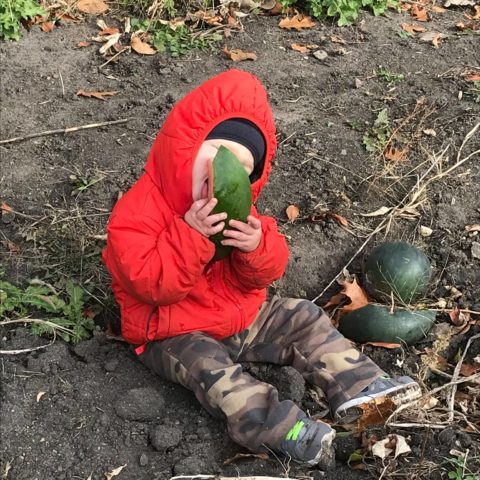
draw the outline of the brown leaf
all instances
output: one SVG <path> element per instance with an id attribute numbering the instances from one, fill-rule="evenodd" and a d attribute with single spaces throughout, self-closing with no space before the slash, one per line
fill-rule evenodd
<path id="1" fill-rule="evenodd" d="M 466 231 L 469 232 L 480 232 L 480 224 L 474 224 L 472 225 L 467 225 L 465 228 Z M 479 81 L 480 79 L 480 74 L 479 76 Z"/>
<path id="2" fill-rule="evenodd" d="M 400 9 L 405 12 L 410 10 L 411 8 L 411 4 L 405 2 L 401 2 L 400 5 Z"/>
<path id="3" fill-rule="evenodd" d="M 480 19 L 480 5 L 475 5 L 474 8 L 475 12 L 474 15 L 470 16 L 468 17 L 473 20 Z"/>
<path id="4" fill-rule="evenodd" d="M 460 374 L 467 377 L 473 375 L 479 371 L 480 371 L 480 365 L 478 365 L 463 363 L 461 367 L 460 368 Z"/>
<path id="5" fill-rule="evenodd" d="M 291 46 L 292 49 L 301 53 L 307 53 L 309 52 L 309 48 L 305 45 L 301 44 L 293 43 Z"/>
<path id="6" fill-rule="evenodd" d="M 156 53 L 156 50 L 151 47 L 148 43 L 144 42 L 137 36 L 132 36 L 131 41 L 131 46 L 134 51 L 139 54 L 144 55 L 152 55 Z"/>
<path id="7" fill-rule="evenodd" d="M 238 460 L 246 458 L 257 458 L 263 460 L 268 460 L 269 458 L 268 454 L 266 453 L 257 453 L 259 454 L 249 453 L 246 454 L 242 453 L 237 453 L 233 457 L 228 459 L 223 462 L 224 465 L 228 465 L 237 461 Z"/>
<path id="8" fill-rule="evenodd" d="M 426 9 L 420 7 L 419 8 L 417 4 L 413 4 L 411 10 L 411 16 L 417 20 L 417 21 L 421 21 L 424 22 L 429 21 L 428 13 Z"/>
<path id="9" fill-rule="evenodd" d="M 8 251 L 13 254 L 17 254 L 20 252 L 20 248 L 18 245 L 11 241 L 7 239 L 5 240 L 1 240 L 0 242 L 6 249 Z"/>
<path id="10" fill-rule="evenodd" d="M 385 152 L 384 154 L 386 159 L 394 162 L 405 161 L 407 157 L 406 154 L 405 150 L 400 150 L 390 146 Z"/>
<path id="11" fill-rule="evenodd" d="M 383 396 L 358 406 L 363 412 L 357 423 L 358 430 L 362 430 L 371 425 L 383 424 L 385 421 L 393 412 L 397 408 L 391 398 Z"/>
<path id="12" fill-rule="evenodd" d="M 300 213 L 299 209 L 298 207 L 294 205 L 291 205 L 287 207 L 286 212 L 288 218 L 291 223 L 294 223 L 298 217 Z"/>
<path id="13" fill-rule="evenodd" d="M 462 311 L 462 310 L 458 308 L 458 306 L 453 309 L 453 310 L 449 312 L 449 316 L 452 322 L 455 326 L 461 326 L 467 323 L 470 319 L 470 314 Z"/>
<path id="14" fill-rule="evenodd" d="M 376 347 L 380 347 L 390 349 L 401 348 L 402 346 L 401 344 L 395 343 L 375 342 L 366 342 L 366 345 L 370 345 Z"/>
<path id="15" fill-rule="evenodd" d="M 439 6 L 434 5 L 434 6 L 431 7 L 431 10 L 436 13 L 443 13 L 447 11 L 448 10 L 444 8 Z"/>
<path id="16" fill-rule="evenodd" d="M 479 30 L 480 26 L 480 22 L 472 21 L 464 23 L 465 22 L 458 22 L 456 25 L 457 29 L 461 30 L 462 31 L 469 30 L 474 31 Z"/>
<path id="17" fill-rule="evenodd" d="M 338 214 L 331 212 L 327 212 L 327 216 L 333 219 L 342 225 L 346 227 L 348 227 L 348 220 L 344 217 Z"/>
<path id="18" fill-rule="evenodd" d="M 289 30 L 294 29 L 300 31 L 307 28 L 312 28 L 316 25 L 314 21 L 312 21 L 311 17 L 305 16 L 298 13 L 291 17 L 287 17 L 281 20 L 278 27 Z"/>
<path id="19" fill-rule="evenodd" d="M 95 15 L 99 15 L 106 12 L 108 9 L 108 5 L 102 0 L 79 0 L 76 5 L 78 10 L 84 13 Z"/>
<path id="20" fill-rule="evenodd" d="M 112 480 L 113 477 L 118 476 L 121 472 L 127 465 L 126 463 L 125 465 L 118 467 L 114 469 L 110 472 L 109 473 L 105 473 L 106 480 Z"/>
<path id="21" fill-rule="evenodd" d="M 82 41 L 77 44 L 78 49 L 79 48 L 82 48 L 87 47 L 91 45 L 91 43 L 87 41 Z"/>
<path id="22" fill-rule="evenodd" d="M 252 52 L 245 52 L 240 49 L 236 49 L 228 50 L 226 46 L 223 51 L 226 56 L 235 62 L 243 61 L 247 60 L 251 60 L 253 61 L 257 59 L 256 53 Z"/>
<path id="23" fill-rule="evenodd" d="M 91 97 L 101 100 L 105 100 L 105 98 L 103 97 L 109 96 L 113 96 L 117 94 L 118 93 L 117 91 L 105 92 L 96 92 L 98 91 L 89 92 L 82 89 L 76 93 L 76 96 Z"/>
<path id="24" fill-rule="evenodd" d="M 346 44 L 346 41 L 342 38 L 338 36 L 334 35 L 331 35 L 333 36 L 330 36 L 330 41 L 334 43 Z"/>
<path id="25" fill-rule="evenodd" d="M 480 81 L 480 74 L 469 74 L 465 76 L 465 80 L 470 81 Z"/>
<path id="26" fill-rule="evenodd" d="M 421 34 L 420 41 L 425 42 L 431 42 L 435 48 L 438 48 L 440 40 L 445 37 L 445 35 L 441 33 L 433 31 L 431 32 L 427 32 L 422 35 Z"/>
<path id="27" fill-rule="evenodd" d="M 50 32 L 54 29 L 55 25 L 55 23 L 51 21 L 49 21 L 41 24 L 41 30 L 46 33 L 49 32 Z"/>
<path id="28" fill-rule="evenodd" d="M 425 32 L 426 30 L 426 28 L 422 26 L 418 25 L 403 23 L 401 24 L 401 28 L 405 31 L 414 35 L 417 32 Z"/>
<path id="29" fill-rule="evenodd" d="M 100 31 L 99 34 L 100 36 L 104 36 L 120 33 L 119 29 L 115 27 L 109 27 Z"/>
<path id="30" fill-rule="evenodd" d="M 350 299 L 350 303 L 343 306 L 340 310 L 342 314 L 344 314 L 362 307 L 370 303 L 370 300 L 365 292 L 359 284 L 357 279 L 354 277 L 352 281 L 344 280 L 339 282 L 342 287 L 341 293 L 333 296 L 324 308 L 326 308 L 337 305 L 346 299 Z"/>

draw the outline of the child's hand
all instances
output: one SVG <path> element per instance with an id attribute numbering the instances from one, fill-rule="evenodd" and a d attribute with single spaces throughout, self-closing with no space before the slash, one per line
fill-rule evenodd
<path id="1" fill-rule="evenodd" d="M 262 234 L 262 228 L 260 220 L 255 217 L 250 215 L 247 219 L 247 223 L 241 222 L 242 221 L 231 220 L 228 224 L 237 230 L 225 230 L 223 233 L 224 237 L 230 237 L 221 241 L 222 245 L 235 247 L 244 252 L 252 252 L 257 248 L 260 242 Z"/>
<path id="2" fill-rule="evenodd" d="M 219 232 L 224 228 L 225 224 L 222 220 L 224 220 L 228 217 L 226 213 L 221 213 L 210 215 L 211 212 L 217 203 L 217 199 L 213 198 L 209 200 L 207 197 L 194 202 L 189 210 L 185 214 L 184 219 L 188 225 L 202 234 L 207 237 L 209 237 Z"/>

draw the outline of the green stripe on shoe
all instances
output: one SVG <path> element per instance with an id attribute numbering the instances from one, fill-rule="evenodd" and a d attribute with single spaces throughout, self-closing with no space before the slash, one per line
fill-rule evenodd
<path id="1" fill-rule="evenodd" d="M 291 440 L 296 441 L 300 432 L 304 425 L 304 422 L 301 420 L 296 422 L 296 423 L 290 430 L 287 434 L 285 438 L 285 440 Z"/>

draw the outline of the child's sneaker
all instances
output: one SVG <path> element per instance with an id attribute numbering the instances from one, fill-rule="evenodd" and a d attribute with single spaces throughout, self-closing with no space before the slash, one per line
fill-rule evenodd
<path id="1" fill-rule="evenodd" d="M 356 420 L 362 414 L 362 410 L 356 407 L 382 397 L 388 397 L 397 407 L 421 397 L 421 390 L 419 385 L 411 378 L 407 376 L 392 378 L 385 376 L 379 378 L 354 397 L 338 407 L 334 411 L 334 417 L 349 422 Z"/>
<path id="2" fill-rule="evenodd" d="M 333 466 L 335 459 L 335 453 L 332 445 L 336 432 L 328 425 L 322 422 L 317 422 L 307 418 L 298 421 L 287 434 L 280 444 L 279 451 L 284 455 L 301 464 L 310 466 L 319 465 L 321 469 L 325 470 Z"/>

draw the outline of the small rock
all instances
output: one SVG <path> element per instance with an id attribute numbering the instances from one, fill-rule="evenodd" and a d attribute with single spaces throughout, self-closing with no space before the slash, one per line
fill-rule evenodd
<path id="1" fill-rule="evenodd" d="M 99 423 L 103 426 L 105 427 L 106 426 L 109 424 L 109 418 L 107 414 L 106 413 L 102 413 L 99 418 Z"/>
<path id="2" fill-rule="evenodd" d="M 326 51 L 322 50 L 318 50 L 314 52 L 313 51 L 313 56 L 317 59 L 321 61 L 325 60 L 328 56 L 328 54 Z"/>
<path id="3" fill-rule="evenodd" d="M 342 156 L 346 156 L 347 155 L 347 151 L 346 149 L 342 149 L 340 153 Z"/>
<path id="4" fill-rule="evenodd" d="M 150 433 L 149 438 L 152 445 L 157 451 L 164 451 L 170 448 L 176 447 L 182 439 L 183 431 L 179 428 L 162 425 L 159 425 Z"/>
<path id="5" fill-rule="evenodd" d="M 472 242 L 471 251 L 472 257 L 478 259 L 480 259 L 480 243 L 478 242 Z"/>
<path id="6" fill-rule="evenodd" d="M 114 359 L 109 360 L 105 363 L 104 367 L 107 372 L 114 372 L 116 369 L 119 363 L 118 359 L 114 358 Z"/>
<path id="7" fill-rule="evenodd" d="M 145 467 L 148 463 L 148 456 L 144 453 L 143 452 L 140 456 L 139 461 L 140 466 Z"/>
<path id="8" fill-rule="evenodd" d="M 178 462 L 174 467 L 174 475 L 188 475 L 199 474 L 197 472 L 212 471 L 212 467 L 211 462 L 207 462 L 195 455 L 190 456 L 185 458 Z"/>
<path id="9" fill-rule="evenodd" d="M 355 88 L 359 89 L 360 88 L 362 87 L 363 83 L 360 79 L 356 78 L 355 81 Z"/>
<path id="10" fill-rule="evenodd" d="M 421 225 L 419 228 L 420 234 L 424 237 L 428 237 L 432 235 L 433 231 L 432 229 L 426 226 Z"/>
<path id="11" fill-rule="evenodd" d="M 161 416 L 164 410 L 164 401 L 163 397 L 158 391 L 150 387 L 145 388 L 138 388 L 130 390 L 115 403 L 115 411 L 119 417 L 128 420 L 138 421 L 140 422 L 153 420 Z"/>

